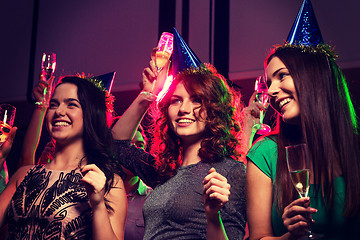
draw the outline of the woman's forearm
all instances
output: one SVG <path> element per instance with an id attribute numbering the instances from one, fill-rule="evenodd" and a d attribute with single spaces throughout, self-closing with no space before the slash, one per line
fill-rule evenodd
<path id="1" fill-rule="evenodd" d="M 228 238 L 224 227 L 221 219 L 220 212 L 218 212 L 215 216 L 209 217 L 211 216 L 207 216 L 207 240 L 228 240 Z"/>
<path id="2" fill-rule="evenodd" d="M 21 155 L 18 163 L 18 167 L 35 164 L 34 163 L 34 157 L 39 141 L 41 134 L 43 123 L 44 117 L 46 112 L 46 108 L 36 108 L 33 113 L 32 117 L 26 132 L 24 139 L 24 143 L 22 149 Z"/>
<path id="3" fill-rule="evenodd" d="M 150 93 L 146 92 L 141 92 L 112 128 L 112 132 L 114 139 L 119 140 L 131 140 L 134 135 L 138 126 L 148 109 L 151 104 L 155 100 L 156 96 Z"/>

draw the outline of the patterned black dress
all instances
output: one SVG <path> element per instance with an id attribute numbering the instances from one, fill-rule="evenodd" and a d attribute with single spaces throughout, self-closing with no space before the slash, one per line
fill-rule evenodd
<path id="1" fill-rule="evenodd" d="M 34 166 L 29 171 L 17 189 L 10 203 L 8 211 L 9 227 L 9 239 L 49 239 L 53 240 L 58 239 L 91 239 L 92 234 L 91 230 L 92 226 L 92 210 L 89 204 L 89 200 L 84 186 L 79 183 L 82 176 L 79 170 L 63 171 L 46 170 L 43 166 Z"/>

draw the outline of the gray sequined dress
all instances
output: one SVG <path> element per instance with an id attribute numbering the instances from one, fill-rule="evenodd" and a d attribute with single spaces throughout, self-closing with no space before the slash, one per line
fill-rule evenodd
<path id="1" fill-rule="evenodd" d="M 203 180 L 211 167 L 227 178 L 229 184 L 231 185 L 229 202 L 220 210 L 221 216 L 225 229 L 230 240 L 235 239 L 243 239 L 245 231 L 246 219 L 245 178 L 246 167 L 243 163 L 230 159 L 224 159 L 215 163 L 209 163 L 201 162 L 183 167 L 179 168 L 175 176 L 169 179 L 165 183 L 160 183 L 158 176 L 154 167 L 154 158 L 143 150 L 130 145 L 130 141 L 116 141 L 117 149 L 116 158 L 127 168 L 142 179 L 148 185 L 154 189 L 144 204 L 143 210 L 145 221 L 145 234 L 144 239 L 206 239 L 206 229 L 207 225 L 205 211 L 202 196 Z"/>

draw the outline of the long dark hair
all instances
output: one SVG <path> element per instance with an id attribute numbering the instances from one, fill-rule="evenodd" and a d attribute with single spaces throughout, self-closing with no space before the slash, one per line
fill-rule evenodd
<path id="1" fill-rule="evenodd" d="M 199 70 L 191 69 L 178 74 L 167 93 L 158 105 L 158 114 L 154 122 L 154 143 L 151 150 L 156 157 L 156 162 L 159 172 L 164 176 L 164 180 L 174 175 L 177 169 L 182 164 L 182 153 L 183 149 L 181 139 L 169 128 L 168 109 L 171 98 L 178 83 L 182 83 L 189 94 L 197 96 L 203 102 L 199 112 L 205 111 L 207 116 L 206 122 L 205 135 L 201 143 L 201 147 L 198 153 L 202 161 L 211 162 L 221 161 L 225 157 L 232 158 L 238 160 L 240 154 L 238 134 L 240 131 L 240 113 L 241 109 L 240 102 L 240 94 L 233 91 L 228 85 L 224 77 L 217 73 L 215 68 L 208 64 L 207 67 Z"/>
<path id="2" fill-rule="evenodd" d="M 109 97 L 106 92 L 102 90 L 94 84 L 94 80 L 91 80 L 75 76 L 67 76 L 62 78 L 56 87 L 64 83 L 70 83 L 77 86 L 77 93 L 83 112 L 83 124 L 84 128 L 83 135 L 83 140 L 86 160 L 88 164 L 96 164 L 104 173 L 107 180 L 105 187 L 105 192 L 107 193 L 113 185 L 114 179 L 114 173 L 115 173 L 122 177 L 122 171 L 116 163 L 113 156 L 114 148 L 113 140 L 111 132 L 109 128 L 111 121 L 112 109 L 108 109 L 111 104 L 107 104 L 107 98 Z"/>
<path id="3" fill-rule="evenodd" d="M 291 182 L 287 169 L 284 146 L 303 142 L 307 144 L 313 167 L 314 180 L 322 189 L 322 196 L 328 200 L 324 200 L 328 208 L 332 208 L 334 200 L 334 187 L 335 169 L 339 164 L 345 181 L 346 187 L 345 207 L 344 216 L 355 216 L 360 210 L 360 168 L 360 149 L 357 119 L 344 76 L 335 61 L 333 57 L 323 52 L 309 52 L 299 48 L 287 47 L 281 47 L 275 49 L 266 60 L 266 66 L 273 57 L 278 57 L 284 64 L 288 70 L 294 82 L 300 106 L 301 126 L 293 126 L 285 123 L 279 115 L 278 120 L 278 157 L 275 190 L 279 200 L 277 204 L 278 208 L 282 209 L 291 202 L 296 194 Z M 314 190 L 319 191 L 319 186 Z"/>

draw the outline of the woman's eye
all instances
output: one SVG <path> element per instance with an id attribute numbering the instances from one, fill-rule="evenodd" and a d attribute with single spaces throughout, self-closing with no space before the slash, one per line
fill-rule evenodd
<path id="1" fill-rule="evenodd" d="M 56 108 L 57 106 L 57 104 L 53 102 L 50 102 L 49 104 L 49 108 Z"/>
<path id="2" fill-rule="evenodd" d="M 73 102 L 69 102 L 68 105 L 70 107 L 79 107 L 77 103 Z"/>
<path id="3" fill-rule="evenodd" d="M 202 104 L 202 102 L 201 98 L 195 98 L 191 101 L 193 101 L 193 103 Z"/>
<path id="4" fill-rule="evenodd" d="M 285 77 L 291 74 L 287 73 L 281 72 L 283 73 L 279 73 L 279 79 L 281 80 Z"/>
<path id="5" fill-rule="evenodd" d="M 177 99 L 171 99 L 170 104 L 174 104 L 181 103 L 181 100 L 176 98 Z"/>

